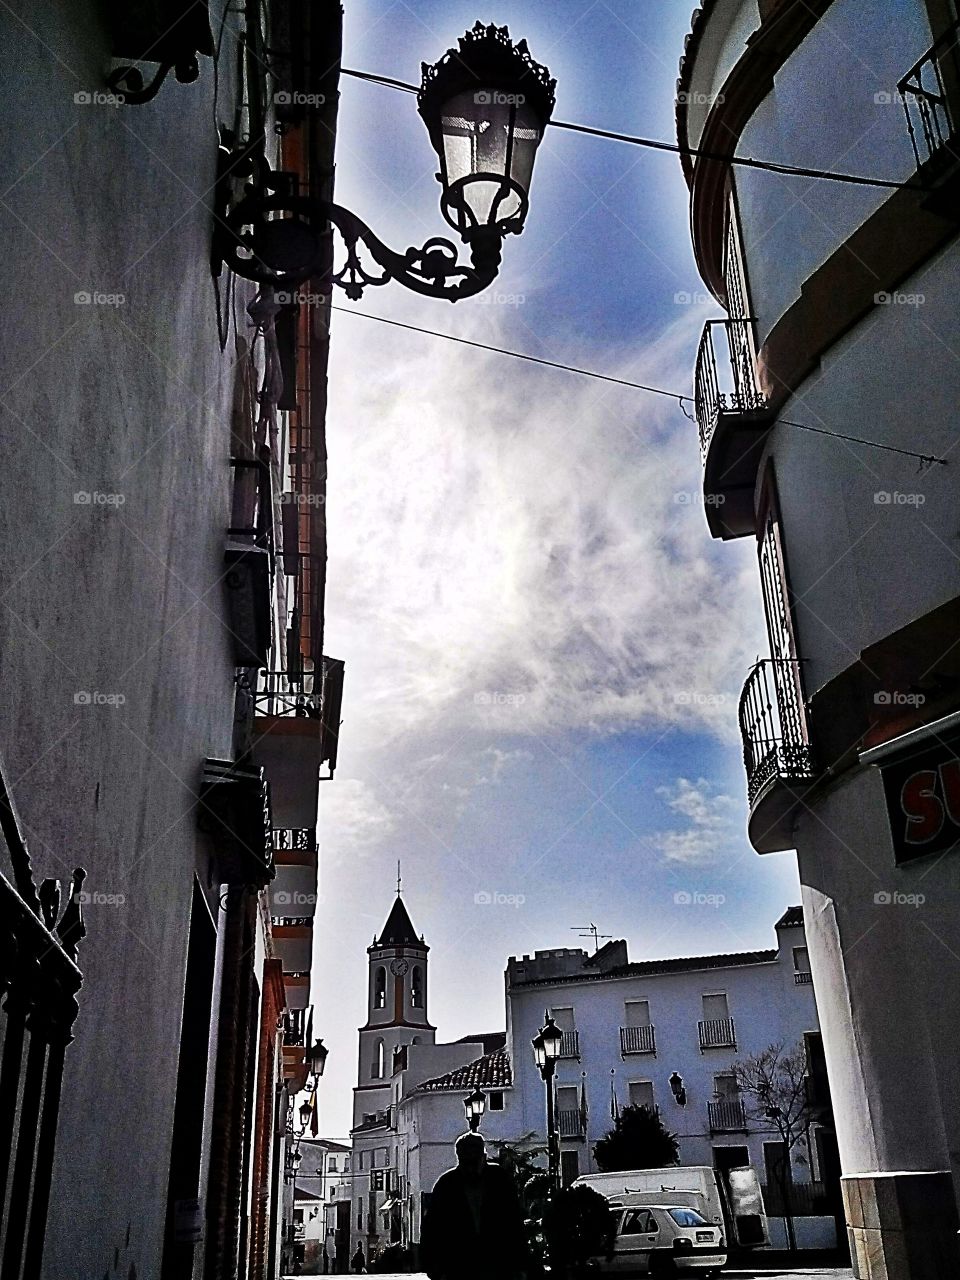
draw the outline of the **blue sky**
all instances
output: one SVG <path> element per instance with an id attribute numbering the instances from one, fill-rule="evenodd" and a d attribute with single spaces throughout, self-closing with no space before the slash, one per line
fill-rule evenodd
<path id="1" fill-rule="evenodd" d="M 321 1110 L 324 1133 L 345 1134 L 356 1075 L 356 1028 L 365 1018 L 366 947 L 390 909 L 399 857 L 410 914 L 431 945 L 430 1014 L 444 1040 L 504 1026 L 502 974 L 508 955 L 581 942 L 571 927 L 595 921 L 603 933 L 628 938 L 632 958 L 773 945 L 773 921 L 799 894 L 793 854 L 756 857 L 747 844 L 736 709 L 742 678 L 765 644 L 753 545 L 712 543 L 698 502 L 700 471 L 695 429 L 669 400 L 468 349 L 338 312 L 334 317 L 331 370 L 327 651 L 347 662 L 339 773 L 320 795 L 321 880 L 315 993 L 320 1031 L 331 1049 Z M 536 160 L 527 228 L 506 244 L 501 275 L 486 296 L 451 306 L 390 285 L 342 306 L 688 393 L 700 327 L 719 308 L 705 297 L 690 251 L 685 187 L 676 157 L 549 129 Z M 449 0 L 408 5 L 354 1 L 346 5 L 344 66 L 412 81 L 478 18 L 507 25 L 558 78 L 556 118 L 672 140 L 676 68 L 691 10 L 687 0 L 536 3 L 506 0 L 496 12 Z M 343 79 L 336 194 L 397 250 L 443 233 L 435 160 L 412 96 Z"/>

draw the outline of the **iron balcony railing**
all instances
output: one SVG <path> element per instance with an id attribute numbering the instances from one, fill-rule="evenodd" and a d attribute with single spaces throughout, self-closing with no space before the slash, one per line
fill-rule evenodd
<path id="1" fill-rule="evenodd" d="M 580 1108 L 570 1108 L 568 1109 L 558 1109 L 557 1114 L 557 1129 L 560 1137 L 570 1139 L 583 1139 L 586 1135 L 586 1120 Z"/>
<path id="2" fill-rule="evenodd" d="M 757 663 L 750 673 L 742 691 L 739 706 L 739 720 L 747 779 L 749 804 L 753 805 L 773 779 L 779 778 L 787 782 L 798 783 L 812 780 L 814 776 L 814 754 L 805 734 L 805 713 L 798 683 L 798 659 L 764 659 Z"/>
<path id="3" fill-rule="evenodd" d="M 906 114 L 907 126 L 918 167 L 943 154 L 948 147 L 956 159 L 958 154 L 956 146 L 948 146 L 953 142 L 956 122 L 955 105 L 960 67 L 957 44 L 960 37 L 960 24 L 955 23 L 946 31 L 898 83 L 898 93 Z"/>
<path id="4" fill-rule="evenodd" d="M 736 1048 L 736 1040 L 734 1019 L 727 1018 L 700 1020 L 699 1025 L 699 1041 L 701 1050 L 716 1048 Z"/>
<path id="5" fill-rule="evenodd" d="M 794 975 L 795 985 L 803 985 L 812 983 L 812 974 L 808 971 L 795 971 Z"/>
<path id="6" fill-rule="evenodd" d="M 643 1026 L 621 1026 L 620 1031 L 621 1055 L 635 1054 L 656 1054 L 655 1029 L 653 1025 Z"/>
<path id="7" fill-rule="evenodd" d="M 579 1033 L 575 1030 L 563 1031 L 561 1037 L 561 1043 L 559 1056 L 565 1058 L 575 1058 L 579 1059 L 580 1055 L 579 1044 Z"/>
<path id="8" fill-rule="evenodd" d="M 695 411 L 702 455 L 706 454 L 721 414 L 753 414 L 767 408 L 767 402 L 758 385 L 753 346 L 752 318 L 727 318 L 708 321 L 704 327 L 697 355 L 695 375 Z"/>
<path id="9" fill-rule="evenodd" d="M 322 723 L 322 739 L 323 751 L 321 763 L 327 763 L 332 777 L 336 767 L 343 689 L 344 661 L 323 656 L 319 672 L 309 671 L 295 673 L 264 669 L 259 672 L 256 691 L 254 695 L 254 712 L 255 716 L 298 717 L 313 719 Z"/>
<path id="10" fill-rule="evenodd" d="M 736 1132 L 745 1131 L 747 1127 L 745 1107 L 742 1099 L 737 1097 L 726 1097 L 708 1101 L 708 1110 L 710 1133 Z"/>

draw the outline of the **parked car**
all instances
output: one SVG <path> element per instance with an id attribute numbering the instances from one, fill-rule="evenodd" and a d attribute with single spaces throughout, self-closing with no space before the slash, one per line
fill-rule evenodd
<path id="1" fill-rule="evenodd" d="M 642 1275 L 669 1276 L 693 1274 L 701 1276 L 718 1276 L 727 1259 L 721 1229 L 708 1221 L 700 1212 L 686 1205 L 615 1206 L 619 1217 L 606 1256 L 592 1258 L 587 1265 L 598 1275 Z"/>

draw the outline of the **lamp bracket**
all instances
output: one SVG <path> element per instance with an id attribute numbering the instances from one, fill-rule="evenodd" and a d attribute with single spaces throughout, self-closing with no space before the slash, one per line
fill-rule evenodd
<path id="1" fill-rule="evenodd" d="M 422 295 L 454 301 L 480 293 L 495 279 L 500 265 L 502 235 L 495 229 L 477 228 L 470 236 L 471 266 L 458 261 L 458 248 L 449 240 L 435 236 L 401 254 L 387 247 L 357 215 L 334 203 L 281 192 L 270 192 L 262 174 L 260 184 L 249 188 L 235 206 L 218 213 L 218 257 L 243 278 L 281 290 L 294 288 L 312 277 L 326 277 L 354 300 L 360 299 L 366 286 L 380 286 L 393 279 Z M 335 227 L 346 248 L 344 265 L 335 271 L 328 223 Z M 360 245 L 381 271 L 377 274 L 361 260 Z"/>

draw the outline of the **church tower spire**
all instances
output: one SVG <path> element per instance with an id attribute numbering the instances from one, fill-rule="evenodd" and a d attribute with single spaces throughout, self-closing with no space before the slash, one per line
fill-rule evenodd
<path id="1" fill-rule="evenodd" d="M 402 897 L 402 883 L 398 868 L 398 891 L 383 927 L 368 948 L 368 1003 L 366 1024 L 359 1029 L 358 1087 L 355 1091 L 355 1125 L 360 1124 L 364 1116 L 390 1104 L 390 1081 L 398 1051 L 411 1044 L 435 1044 L 435 1029 L 428 1020 L 428 947 L 422 934 L 418 935 Z"/>

